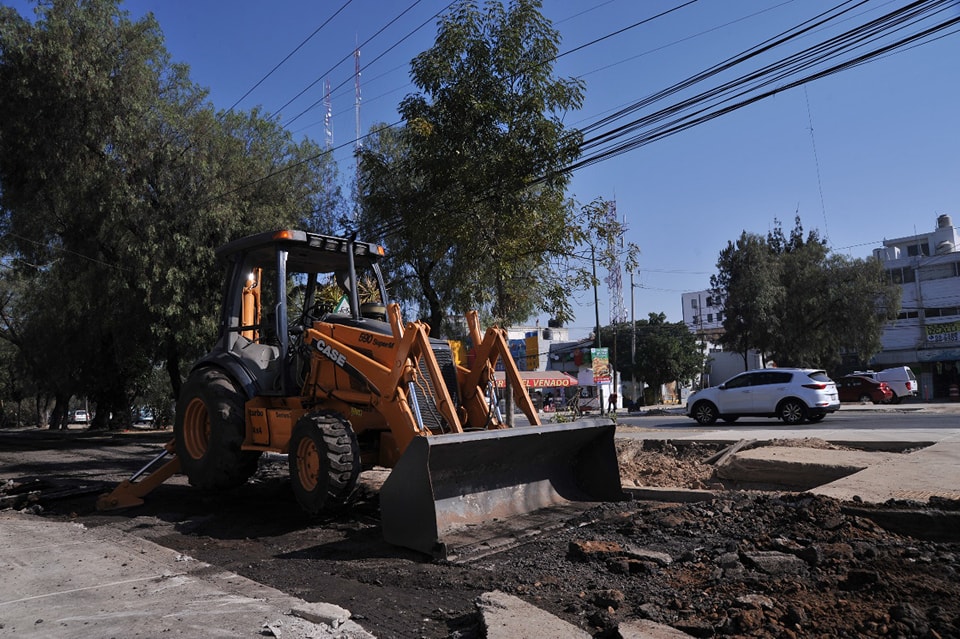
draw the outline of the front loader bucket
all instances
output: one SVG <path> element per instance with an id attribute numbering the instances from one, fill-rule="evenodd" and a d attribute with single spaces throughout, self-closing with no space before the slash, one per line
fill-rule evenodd
<path id="1" fill-rule="evenodd" d="M 480 526 L 488 526 L 543 509 L 579 502 L 621 501 L 628 498 L 621 489 L 619 469 L 614 442 L 615 424 L 606 420 L 595 419 L 563 424 L 510 428 L 414 438 L 381 488 L 380 503 L 383 533 L 387 542 L 447 559 L 456 554 L 454 538 L 460 539 L 463 531 Z"/>

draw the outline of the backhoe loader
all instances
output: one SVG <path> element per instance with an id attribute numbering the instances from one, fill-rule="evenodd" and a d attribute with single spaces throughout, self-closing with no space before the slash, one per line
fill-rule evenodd
<path id="1" fill-rule="evenodd" d="M 351 503 L 361 471 L 378 466 L 392 469 L 380 492 L 381 520 L 385 541 L 446 559 L 457 554 L 453 541 L 461 531 L 575 503 L 624 500 L 614 445 L 614 423 L 604 419 L 543 426 L 508 349 L 505 330 L 491 327 L 481 336 L 477 312 L 467 313 L 467 328 L 476 354 L 469 367 L 456 364 L 448 341 L 429 338 L 429 326 L 419 321 L 404 323 L 397 303 L 389 303 L 379 265 L 384 253 L 379 245 L 300 231 L 283 230 L 249 236 L 224 245 L 216 253 L 228 265 L 217 341 L 213 349 L 193 366 L 178 399 L 172 442 L 151 463 L 97 502 L 101 511 L 143 504 L 143 497 L 175 472 L 185 473 L 192 486 L 211 491 L 242 485 L 257 470 L 258 458 L 265 451 L 287 454 L 291 487 L 301 508 L 313 515 Z M 494 391 L 494 371 L 499 363 L 529 426 L 508 427 Z"/>

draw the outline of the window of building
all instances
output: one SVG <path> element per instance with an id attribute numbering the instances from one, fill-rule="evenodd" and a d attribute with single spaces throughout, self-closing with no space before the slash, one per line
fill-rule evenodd
<path id="1" fill-rule="evenodd" d="M 707 316 L 707 321 L 708 323 L 712 323 L 713 321 L 713 315 L 712 313 L 708 313 Z"/>
<path id="2" fill-rule="evenodd" d="M 690 303 L 691 301 L 691 308 L 696 309 L 698 308 L 698 302 L 697 298 L 691 298 Z"/>
<path id="3" fill-rule="evenodd" d="M 930 254 L 929 243 L 925 241 L 916 244 L 912 244 L 907 246 L 906 251 L 908 256 L 916 256 L 920 255 L 929 256 Z"/>
<path id="4" fill-rule="evenodd" d="M 897 318 L 898 320 L 919 318 L 919 312 L 915 310 L 912 311 L 902 311 L 898 314 Z"/>
<path id="5" fill-rule="evenodd" d="M 960 309 L 957 307 L 938 307 L 936 308 L 928 308 L 924 309 L 924 314 L 926 318 L 939 317 L 943 317 L 954 316 L 960 314 Z"/>
<path id="6" fill-rule="evenodd" d="M 955 277 L 957 272 L 956 267 L 956 263 L 948 263 L 946 264 L 936 264 L 925 266 L 919 269 L 919 273 L 921 281 L 941 279 Z"/>
<path id="7" fill-rule="evenodd" d="M 706 299 L 706 305 L 709 307 L 714 305 L 712 297 L 709 297 L 709 295 Z"/>
<path id="8" fill-rule="evenodd" d="M 905 267 L 901 268 L 896 268 L 888 270 L 888 275 L 891 281 L 896 284 L 910 283 L 915 281 L 915 270 L 911 267 Z"/>

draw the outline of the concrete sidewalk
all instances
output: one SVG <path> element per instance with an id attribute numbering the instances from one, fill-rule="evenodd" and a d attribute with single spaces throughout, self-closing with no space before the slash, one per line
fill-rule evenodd
<path id="1" fill-rule="evenodd" d="M 2 511 L 0 521 L 0 637 L 32 637 L 47 639 L 100 639 L 136 637 L 221 637 L 225 638 L 279 636 L 285 639 L 309 638 L 370 639 L 374 638 L 349 618 L 349 611 L 327 604 L 311 604 L 138 537 L 105 528 L 87 528 L 78 524 L 63 523 L 12 511 Z"/>

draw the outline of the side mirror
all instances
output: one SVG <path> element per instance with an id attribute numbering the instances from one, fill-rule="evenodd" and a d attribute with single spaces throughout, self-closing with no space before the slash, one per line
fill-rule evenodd
<path id="1" fill-rule="evenodd" d="M 726 384 L 720 384 L 718 387 L 719 390 L 726 390 Z"/>

